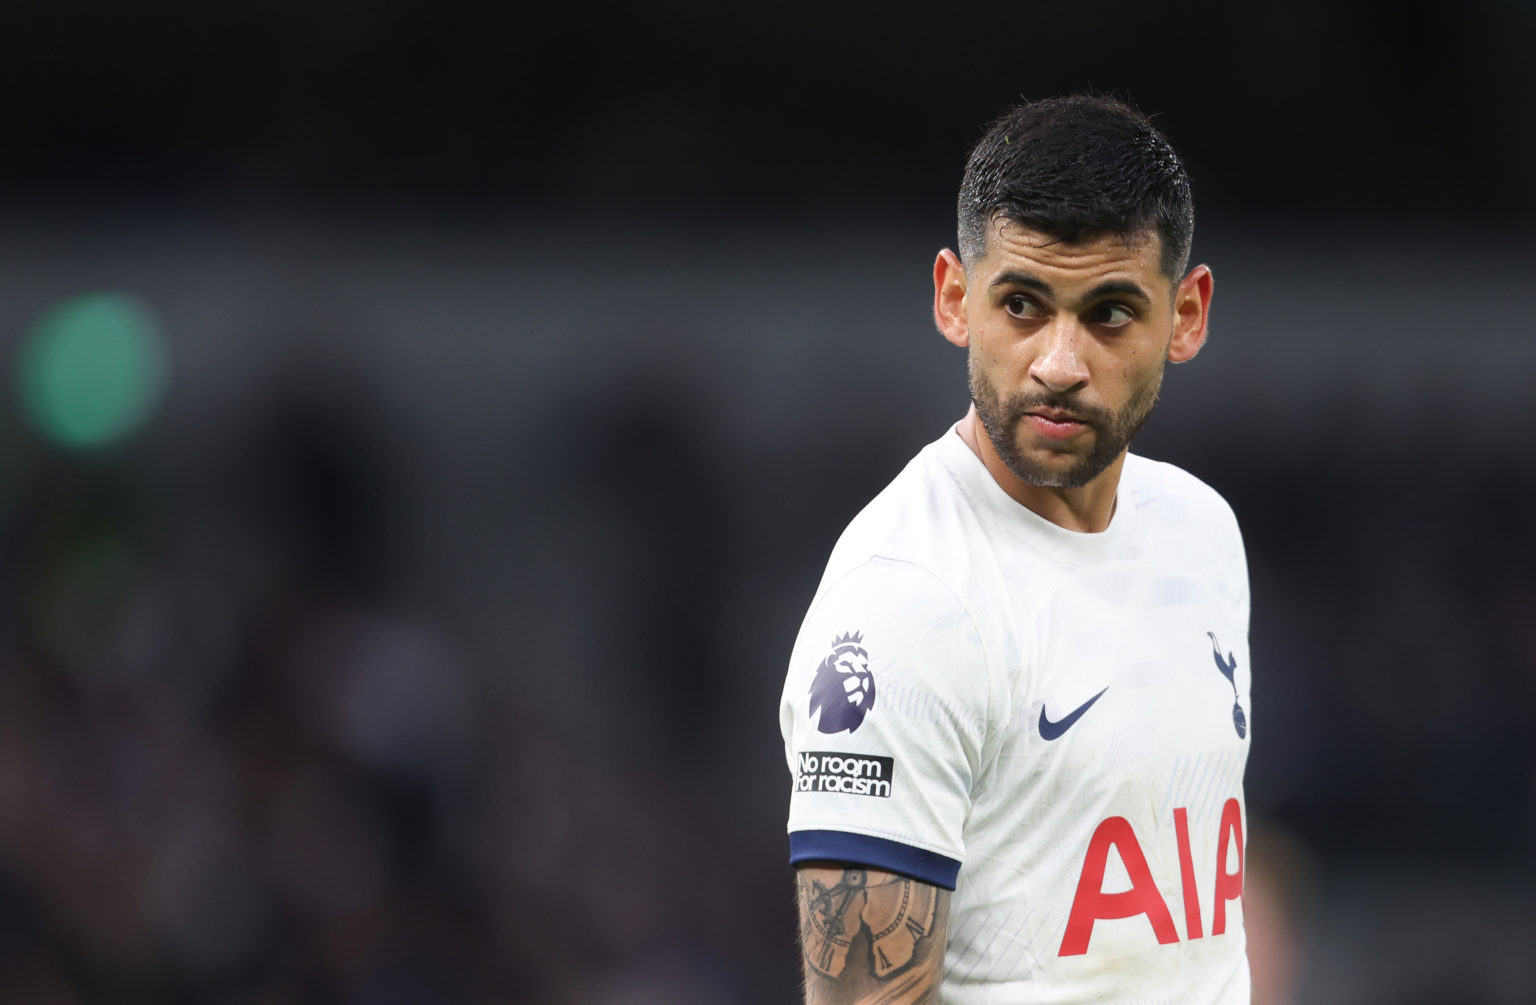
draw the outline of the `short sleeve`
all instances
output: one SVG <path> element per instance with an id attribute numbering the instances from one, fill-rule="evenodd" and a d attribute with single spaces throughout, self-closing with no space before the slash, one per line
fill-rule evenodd
<path id="1" fill-rule="evenodd" d="M 911 563 L 876 558 L 823 587 L 804 622 L 793 651 L 779 714 L 792 781 L 789 821 L 791 862 L 830 858 L 885 869 L 953 890 L 965 852 L 962 836 L 988 725 L 990 677 L 980 636 L 960 600 L 932 572 Z"/>

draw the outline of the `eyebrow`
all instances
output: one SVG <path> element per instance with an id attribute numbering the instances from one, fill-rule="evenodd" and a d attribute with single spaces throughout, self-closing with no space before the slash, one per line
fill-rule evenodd
<path id="1" fill-rule="evenodd" d="M 1084 301 L 1094 301 L 1109 296 L 1120 296 L 1137 300 L 1146 305 L 1152 305 L 1152 299 L 1137 283 L 1121 280 L 1102 283 L 1092 288 L 1085 297 Z M 1054 298 L 1055 292 L 1050 285 L 1037 277 L 1027 273 L 1016 271 L 1006 271 L 995 277 L 989 284 L 990 288 L 1012 285 L 1032 290 Z"/>
<path id="2" fill-rule="evenodd" d="M 1026 273 L 1015 271 L 1007 271 L 998 275 L 990 282 L 989 287 L 994 288 L 1006 285 L 1020 286 L 1040 292 L 1048 296 L 1054 296 L 1054 291 L 1049 284 L 1038 278 Z"/>
<path id="3" fill-rule="evenodd" d="M 1151 305 L 1153 299 L 1138 285 L 1129 281 L 1110 281 L 1099 285 L 1090 290 L 1086 300 L 1097 300 L 1109 296 L 1121 296 L 1141 301 L 1145 305 Z"/>

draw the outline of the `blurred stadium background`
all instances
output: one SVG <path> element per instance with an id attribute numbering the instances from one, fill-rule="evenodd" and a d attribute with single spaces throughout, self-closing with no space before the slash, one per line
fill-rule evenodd
<path id="1" fill-rule="evenodd" d="M 830 543 L 856 509 L 964 408 L 963 362 L 931 330 L 927 273 L 934 250 L 952 241 L 952 198 L 969 142 L 1012 99 L 1093 87 L 1151 110 L 1189 160 L 1201 213 L 1195 252 L 1218 276 L 1212 341 L 1196 364 L 1175 371 L 1139 450 L 1189 466 L 1232 500 L 1248 534 L 1255 604 L 1248 904 L 1259 1005 L 1473 1005 L 1536 1002 L 1536 529 L 1536 326 L 1529 303 L 1536 280 L 1536 8 L 1524 1 L 928 7 L 901 3 L 501 7 L 276 0 L 218 5 L 14 0 L 0 12 L 0 343 L 6 379 L 0 453 L 0 1001 L 22 1003 L 770 1003 L 797 1000 L 798 964 L 783 825 L 788 789 L 775 716 L 786 656 Z"/>

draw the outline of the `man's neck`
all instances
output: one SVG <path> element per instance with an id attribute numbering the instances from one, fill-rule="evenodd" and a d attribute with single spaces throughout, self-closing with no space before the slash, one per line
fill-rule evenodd
<path id="1" fill-rule="evenodd" d="M 1037 486 L 1024 481 L 1011 472 L 997 451 L 973 406 L 958 425 L 959 435 L 978 457 L 1001 488 L 1017 502 L 1048 521 L 1067 530 L 1084 533 L 1098 533 L 1107 529 L 1114 514 L 1119 481 L 1125 458 L 1124 451 L 1102 472 L 1086 485 L 1076 488 L 1057 488 Z"/>

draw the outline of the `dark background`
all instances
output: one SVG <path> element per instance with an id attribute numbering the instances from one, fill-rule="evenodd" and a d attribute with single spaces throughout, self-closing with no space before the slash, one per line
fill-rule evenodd
<path id="1" fill-rule="evenodd" d="M 1536 743 L 1534 289 L 1536 285 L 1536 9 L 1529 3 L 827 4 L 480 7 L 269 0 L 260 4 L 11 2 L 0 14 L 0 342 L 8 374 L 0 426 L 0 998 L 7 1002 L 764 1003 L 796 1000 L 798 973 L 776 708 L 789 648 L 832 541 L 860 506 L 965 408 L 964 361 L 932 332 L 928 273 L 935 250 L 953 241 L 953 196 L 969 143 L 1014 99 L 1088 89 L 1128 98 L 1153 114 L 1189 162 L 1200 212 L 1195 253 L 1218 277 L 1211 342 L 1196 363 L 1174 371 L 1138 451 L 1185 465 L 1227 495 L 1246 530 L 1254 592 L 1249 897 L 1257 1003 L 1519 1003 L 1536 999 Z M 141 425 L 94 446 L 70 446 L 28 412 L 26 359 L 52 310 L 104 292 L 140 306 L 166 377 Z"/>

